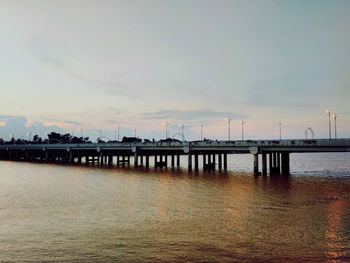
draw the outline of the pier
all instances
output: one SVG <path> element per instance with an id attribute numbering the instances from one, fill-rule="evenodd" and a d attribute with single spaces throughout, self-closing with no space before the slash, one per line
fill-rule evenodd
<path id="1" fill-rule="evenodd" d="M 255 175 L 273 175 L 277 174 L 286 175 L 290 175 L 290 154 L 295 153 L 343 152 L 350 152 L 350 139 L 332 139 L 304 140 L 300 139 L 298 140 L 257 140 L 235 141 L 205 141 L 183 142 L 157 142 L 123 143 L 93 143 L 71 144 L 4 144 L 0 145 L 0 160 L 27 161 L 35 161 L 65 163 L 83 163 L 95 165 L 118 166 L 151 167 L 173 167 L 171 168 L 181 167 L 181 160 L 180 156 L 186 156 L 187 160 L 186 164 L 188 171 L 211 170 L 228 171 L 227 165 L 229 156 L 236 154 L 250 154 L 254 156 L 253 161 L 253 171 Z"/>

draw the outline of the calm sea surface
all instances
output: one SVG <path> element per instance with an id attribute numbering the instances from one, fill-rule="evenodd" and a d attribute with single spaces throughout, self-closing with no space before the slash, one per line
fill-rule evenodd
<path id="1" fill-rule="evenodd" d="M 155 170 L 114 169 L 0 161 L 0 262 L 181 262 L 185 261 L 206 262 L 264 262 L 268 261 L 291 262 L 350 262 L 350 153 L 336 154 L 291 154 L 291 177 L 253 177 L 251 156 L 230 156 L 230 172 L 224 175 L 218 172 L 204 173 L 189 173 L 185 171 Z"/>

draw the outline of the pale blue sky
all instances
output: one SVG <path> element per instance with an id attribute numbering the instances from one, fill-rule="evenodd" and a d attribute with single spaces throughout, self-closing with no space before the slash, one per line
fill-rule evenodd
<path id="1" fill-rule="evenodd" d="M 185 124 L 187 139 L 199 139 L 200 125 L 204 124 L 204 136 L 214 139 L 227 139 L 226 115 L 232 117 L 232 138 L 240 138 L 239 120 L 246 119 L 246 138 L 274 138 L 278 136 L 278 123 L 282 121 L 284 138 L 303 138 L 306 127 L 313 127 L 317 138 L 328 137 L 327 117 L 324 111 L 329 107 L 338 114 L 338 137 L 350 137 L 350 1 L 263 1 L 60 1 L 0 1 L 0 85 L 1 93 L 0 116 L 0 137 L 8 137 L 9 131 L 22 138 L 27 132 L 40 133 L 59 128 L 80 134 L 80 129 L 92 137 L 97 136 L 96 129 L 102 129 L 106 136 L 113 137 L 113 131 L 118 125 L 122 127 L 122 135 L 132 135 L 132 127 L 137 127 L 139 137 L 164 137 L 165 121 L 172 122 L 171 134 L 179 132 L 179 124 Z"/>

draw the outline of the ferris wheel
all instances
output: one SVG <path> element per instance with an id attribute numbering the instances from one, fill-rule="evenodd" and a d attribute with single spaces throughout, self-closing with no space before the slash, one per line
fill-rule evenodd
<path id="1" fill-rule="evenodd" d="M 314 132 L 311 127 L 308 127 L 305 131 L 305 139 L 314 139 Z"/>

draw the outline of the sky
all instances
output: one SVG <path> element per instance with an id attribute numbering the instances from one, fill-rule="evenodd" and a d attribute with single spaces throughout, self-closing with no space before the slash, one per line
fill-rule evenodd
<path id="1" fill-rule="evenodd" d="M 304 138 L 306 128 L 311 127 L 317 138 L 328 138 L 328 108 L 338 116 L 337 121 L 338 137 L 350 138 L 350 1 L 334 0 L 330 1 L 316 0 L 303 1 L 259 0 L 228 1 L 220 0 L 193 0 L 89 1 L 34 1 L 0 0 L 0 96 L 0 137 L 7 139 L 11 136 L 24 139 L 38 133 L 42 138 L 50 131 L 69 132 L 94 139 L 102 133 L 107 139 L 115 139 L 117 126 L 121 136 L 134 136 L 134 127 L 138 136 L 144 138 L 165 138 L 166 122 L 170 122 L 168 135 L 177 138 L 183 124 L 185 138 L 189 140 L 199 139 L 202 125 L 203 137 L 213 139 L 228 139 L 228 123 L 226 116 L 231 118 L 231 139 L 241 139 L 241 120 L 245 120 L 244 131 L 246 139 L 274 139 L 279 137 L 279 122 L 282 128 L 282 138 Z M 332 118 L 332 132 L 334 135 L 334 122 Z"/>

